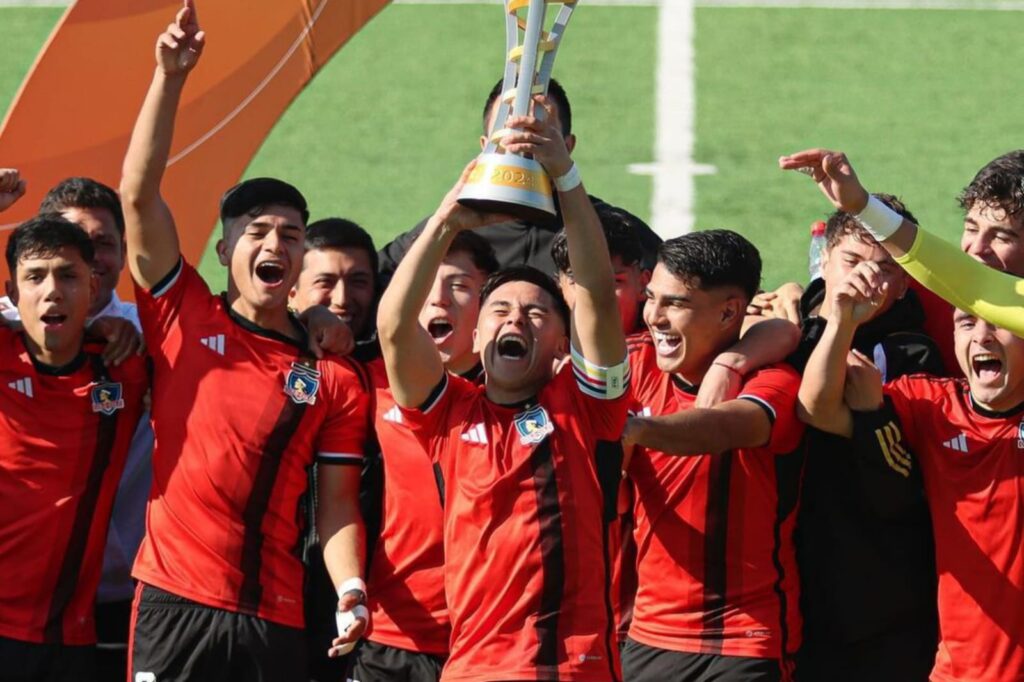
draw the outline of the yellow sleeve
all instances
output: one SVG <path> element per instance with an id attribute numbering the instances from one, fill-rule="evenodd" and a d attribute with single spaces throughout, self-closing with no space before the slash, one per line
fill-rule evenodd
<path id="1" fill-rule="evenodd" d="M 896 259 L 907 272 L 927 288 L 959 309 L 970 312 L 985 320 L 1024 338 L 1024 279 L 991 268 L 960 251 L 957 247 L 920 228 L 908 254 Z"/>

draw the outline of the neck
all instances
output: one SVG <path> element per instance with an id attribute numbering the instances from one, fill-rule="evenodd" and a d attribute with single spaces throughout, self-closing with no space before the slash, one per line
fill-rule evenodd
<path id="1" fill-rule="evenodd" d="M 463 375 L 479 363 L 479 357 L 474 353 L 469 353 L 457 358 L 450 359 L 446 366 L 447 371 L 457 375 Z"/>
<path id="2" fill-rule="evenodd" d="M 231 309 L 242 318 L 263 329 L 273 331 L 293 339 L 299 338 L 299 333 L 292 322 L 287 307 L 283 305 L 270 309 L 255 307 L 236 294 L 232 296 L 229 292 L 228 301 Z"/>
<path id="3" fill-rule="evenodd" d="M 497 386 L 489 382 L 486 385 L 486 393 L 487 397 L 490 401 L 499 405 L 514 405 L 528 400 L 534 397 L 539 393 L 541 386 L 533 386 L 514 389 L 508 389 Z"/>
<path id="4" fill-rule="evenodd" d="M 998 413 L 1003 413 L 1010 412 L 1024 403 L 1024 392 L 1018 391 L 1015 393 L 991 402 L 983 402 L 975 397 L 973 391 L 971 396 L 972 400 L 976 406 L 989 412 Z"/>
<path id="5" fill-rule="evenodd" d="M 109 305 L 113 298 L 114 292 L 110 291 L 104 296 L 96 300 L 90 309 L 89 314 L 89 318 L 95 317 Z"/>
<path id="6" fill-rule="evenodd" d="M 79 336 L 73 343 L 69 343 L 66 348 L 50 349 L 36 342 L 25 333 L 24 337 L 26 347 L 29 353 L 36 362 L 52 367 L 61 367 L 70 363 L 77 357 L 81 351 L 84 334 Z"/>

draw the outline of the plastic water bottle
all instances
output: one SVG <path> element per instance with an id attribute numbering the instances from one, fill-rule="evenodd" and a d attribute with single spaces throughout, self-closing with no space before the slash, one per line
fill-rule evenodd
<path id="1" fill-rule="evenodd" d="M 826 222 L 818 221 L 811 225 L 811 235 L 809 251 L 809 275 L 811 281 L 822 277 L 822 273 L 821 269 L 826 240 L 825 236 L 826 228 Z"/>

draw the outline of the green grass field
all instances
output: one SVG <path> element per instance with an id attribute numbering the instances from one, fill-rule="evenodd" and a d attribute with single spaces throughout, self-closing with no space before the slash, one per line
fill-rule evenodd
<path id="1" fill-rule="evenodd" d="M 717 174 L 697 177 L 697 227 L 731 227 L 748 236 L 763 251 L 766 287 L 790 279 L 806 279 L 807 225 L 827 213 L 827 206 L 805 177 L 775 170 L 778 155 L 809 146 L 834 146 L 848 151 L 870 189 L 900 194 L 923 223 L 952 238 L 960 230 L 955 195 L 982 164 L 1003 151 L 1022 146 L 1023 130 L 1016 105 L 1018 36 L 1024 32 L 1024 12 L 892 10 L 747 9 L 700 8 L 696 11 L 697 109 L 695 162 L 717 166 Z M 279 122 L 248 169 L 247 176 L 276 175 L 296 183 L 308 196 L 314 216 L 343 215 L 366 225 L 381 245 L 431 211 L 477 147 L 482 99 L 504 66 L 501 8 L 480 5 L 432 6 L 399 5 L 387 8 L 335 56 Z M 554 70 L 573 101 L 578 161 L 590 192 L 648 218 L 652 178 L 629 173 L 628 164 L 653 161 L 658 9 L 651 7 L 582 6 L 574 17 Z M 5 107 L 62 10 L 41 8 L 0 8 L 0 106 Z M 223 286 L 224 272 L 207 258 L 201 269 L 214 286 Z"/>

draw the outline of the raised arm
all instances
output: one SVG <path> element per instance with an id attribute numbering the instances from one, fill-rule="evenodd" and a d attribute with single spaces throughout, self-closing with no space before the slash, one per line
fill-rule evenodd
<path id="1" fill-rule="evenodd" d="M 574 347 L 588 362 L 605 367 L 620 365 L 626 356 L 625 338 L 621 326 L 614 286 L 614 274 L 604 234 L 598 217 L 579 177 L 561 133 L 557 110 L 544 97 L 536 97 L 534 106 L 543 106 L 547 114 L 543 121 L 533 117 L 520 117 L 509 120 L 509 127 L 518 129 L 502 140 L 502 146 L 511 152 L 534 155 L 559 187 L 559 203 L 567 238 L 569 260 L 575 282 L 575 302 L 572 315 L 573 327 L 571 338 Z"/>
<path id="2" fill-rule="evenodd" d="M 843 396 L 846 383 L 848 358 L 857 326 L 871 316 L 874 307 L 884 299 L 886 285 L 880 268 L 875 262 L 866 261 L 859 264 L 846 278 L 833 294 L 831 313 L 822 336 L 807 362 L 798 395 L 798 416 L 806 423 L 820 430 L 847 437 L 853 435 L 853 421 L 851 412 Z"/>
<path id="3" fill-rule="evenodd" d="M 745 376 L 767 365 L 782 361 L 798 347 L 802 333 L 797 325 L 785 319 L 768 319 L 748 314 L 744 321 L 743 337 L 728 349 L 717 356 L 701 381 L 700 387 L 695 406 L 699 408 L 714 406 L 735 398 L 738 394 Z"/>
<path id="4" fill-rule="evenodd" d="M 476 162 L 472 161 L 463 171 L 456 186 L 449 192 L 400 262 L 378 306 L 378 334 L 392 392 L 397 404 L 410 409 L 421 406 L 440 382 L 445 370 L 441 357 L 431 337 L 419 323 L 418 316 L 433 285 L 437 272 L 448 249 L 458 232 L 487 224 L 501 218 L 474 211 L 459 204 L 456 200 Z"/>
<path id="5" fill-rule="evenodd" d="M 844 153 L 815 149 L 780 158 L 780 168 L 802 170 L 812 175 L 821 190 L 836 208 L 856 216 L 865 227 L 911 276 L 953 305 L 1019 335 L 1024 334 L 1024 282 L 1019 278 L 992 270 L 943 240 L 903 218 L 876 199 L 870 199 Z"/>
<path id="6" fill-rule="evenodd" d="M 125 219 L 125 232 L 128 254 L 128 264 L 134 280 L 141 286 L 148 289 L 159 283 L 176 265 L 181 255 L 174 220 L 160 193 L 160 186 L 169 155 L 177 108 L 187 75 L 197 62 L 204 46 L 205 36 L 199 27 L 193 0 L 186 0 L 174 20 L 159 37 L 156 44 L 156 67 L 153 78 L 135 125 L 123 165 L 120 189 Z"/>

